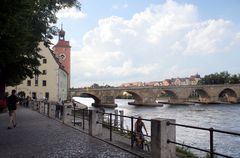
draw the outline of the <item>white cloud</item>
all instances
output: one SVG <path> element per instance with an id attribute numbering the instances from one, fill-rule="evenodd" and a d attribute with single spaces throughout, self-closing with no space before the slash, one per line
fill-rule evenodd
<path id="1" fill-rule="evenodd" d="M 172 65 L 167 69 L 169 70 L 163 73 L 163 78 L 168 79 L 180 77 L 188 77 L 193 74 L 196 74 L 197 72 L 197 70 L 196 69 L 191 67 L 187 68 L 181 67 L 183 66 L 176 65 Z M 185 75 L 188 74 L 187 76 Z"/>
<path id="2" fill-rule="evenodd" d="M 77 19 L 81 19 L 87 16 L 87 15 L 76 8 L 72 7 L 74 8 L 68 8 L 60 10 L 57 14 L 57 17 L 60 18 L 68 18 Z"/>
<path id="3" fill-rule="evenodd" d="M 227 51 L 232 50 L 232 45 L 240 40 L 240 34 L 232 31 L 233 24 L 229 21 L 222 19 L 211 19 L 204 21 L 200 20 L 198 16 L 198 11 L 196 6 L 189 4 L 179 4 L 171 0 L 167 0 L 163 5 L 152 5 L 141 12 L 134 14 L 132 18 L 128 20 L 121 17 L 113 16 L 104 19 L 100 19 L 97 26 L 88 32 L 83 37 L 83 45 L 80 51 L 74 54 L 73 63 L 74 70 L 72 78 L 80 76 L 81 80 L 74 81 L 74 85 L 83 85 L 87 83 L 108 82 L 109 84 L 118 82 L 141 81 L 161 80 L 167 77 L 173 77 L 177 75 L 184 77 L 195 73 L 200 70 L 184 63 L 190 59 L 198 63 L 198 56 L 205 56 L 213 54 L 217 55 Z"/>
<path id="4" fill-rule="evenodd" d="M 229 34 L 228 28 L 229 28 L 230 23 L 229 21 L 225 21 L 222 19 L 218 19 L 220 20 L 211 20 L 204 22 L 199 23 L 191 30 L 185 35 L 185 38 L 187 46 L 186 47 L 185 52 L 190 54 L 195 53 L 204 53 L 202 54 L 209 53 L 215 53 L 218 51 L 220 52 L 222 48 L 223 48 L 221 44 L 228 38 Z"/>

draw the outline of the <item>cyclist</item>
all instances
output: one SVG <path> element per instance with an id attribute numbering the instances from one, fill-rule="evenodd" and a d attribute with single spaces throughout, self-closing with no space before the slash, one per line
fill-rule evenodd
<path id="1" fill-rule="evenodd" d="M 146 133 L 146 135 L 148 135 L 145 125 L 142 121 L 142 117 L 141 119 L 140 115 L 135 123 L 135 137 L 137 146 L 142 148 L 143 150 L 144 135 L 143 137 L 142 127 L 143 127 Z"/>

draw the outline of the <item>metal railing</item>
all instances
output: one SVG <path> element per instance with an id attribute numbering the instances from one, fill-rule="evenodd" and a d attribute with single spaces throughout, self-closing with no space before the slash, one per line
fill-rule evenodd
<path id="1" fill-rule="evenodd" d="M 63 121 L 64 113 L 64 109 L 65 111 L 64 105 L 58 104 L 56 103 L 52 104 L 48 102 L 36 101 L 31 101 L 30 104 L 29 108 L 30 108 L 42 114 L 47 116 L 48 117 L 56 119 L 61 120 Z"/>
<path id="2" fill-rule="evenodd" d="M 74 105 L 73 103 L 73 116 L 72 114 L 73 118 L 73 125 L 76 126 L 76 124 L 81 124 L 78 122 L 76 122 L 76 118 L 82 119 L 82 121 L 81 125 L 83 130 L 85 130 L 86 124 L 85 126 L 85 121 L 89 121 L 89 110 L 87 109 L 77 109 L 75 103 Z M 77 110 L 79 111 L 81 115 L 77 115 L 76 113 L 76 109 Z"/>
<path id="3" fill-rule="evenodd" d="M 170 143 L 171 143 L 193 149 L 205 152 L 210 154 L 210 158 L 214 158 L 214 155 L 220 156 L 228 158 L 233 158 L 233 157 L 223 154 L 215 152 L 214 149 L 214 142 L 213 135 L 214 137 L 214 132 L 219 133 L 227 134 L 231 135 L 240 136 L 240 133 L 225 131 L 212 128 L 206 128 L 194 126 L 187 125 L 174 123 L 167 122 L 167 125 L 170 126 L 170 125 L 183 127 L 188 128 L 196 129 L 200 130 L 209 131 L 209 139 L 210 137 L 209 144 L 210 148 L 209 150 L 203 149 L 196 147 L 184 144 L 178 142 L 174 142 L 174 141 L 168 139 L 167 142 Z"/>
<path id="4" fill-rule="evenodd" d="M 96 123 L 101 124 L 107 126 L 109 129 L 109 135 L 110 141 L 112 141 L 113 133 L 114 129 L 127 132 L 128 133 L 130 133 L 130 141 L 131 147 L 132 149 L 134 145 L 135 137 L 136 133 L 134 129 L 134 120 L 135 120 L 139 119 L 137 117 L 122 115 L 110 113 L 105 112 L 97 111 L 97 113 L 101 113 L 103 115 L 103 119 L 106 114 L 109 121 L 107 122 L 103 120 L 102 121 L 102 122 L 99 121 Z M 123 127 L 121 127 L 114 125 L 113 119 L 113 115 L 115 117 L 126 118 L 130 119 L 131 130 L 126 129 Z M 142 121 L 147 121 L 151 122 L 151 120 L 149 119 L 145 119 L 141 118 Z M 145 137 L 151 138 L 151 135 L 147 135 L 143 134 L 144 138 Z"/>

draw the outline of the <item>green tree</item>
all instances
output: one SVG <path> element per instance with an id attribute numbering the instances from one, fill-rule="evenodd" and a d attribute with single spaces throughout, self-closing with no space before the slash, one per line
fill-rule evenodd
<path id="1" fill-rule="evenodd" d="M 40 62 L 41 57 L 38 53 L 40 49 L 38 47 L 39 42 L 44 42 L 45 46 L 50 47 L 50 41 L 57 32 L 57 30 L 54 25 L 57 20 L 56 14 L 60 9 L 68 7 L 75 7 L 80 8 L 80 3 L 76 0 L 2 0 L 0 7 L 0 23 L 1 21 L 0 30 L 0 99 L 4 97 L 5 86 L 11 86 L 16 85 L 22 82 L 27 77 L 32 77 L 36 74 L 40 73 L 38 69 Z"/>
<path id="2" fill-rule="evenodd" d="M 234 74 L 232 75 L 230 74 L 226 71 L 222 71 L 224 72 L 217 73 L 206 75 L 202 78 L 201 79 L 199 82 L 199 84 L 206 84 L 204 85 L 209 84 L 239 84 L 240 82 L 240 74 L 236 75 L 238 74 Z"/>

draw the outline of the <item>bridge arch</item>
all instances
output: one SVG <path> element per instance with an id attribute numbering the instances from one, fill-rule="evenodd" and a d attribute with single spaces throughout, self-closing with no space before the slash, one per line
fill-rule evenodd
<path id="1" fill-rule="evenodd" d="M 122 91 L 121 91 L 116 94 L 115 93 L 115 98 L 120 95 L 121 95 L 125 92 L 126 92 L 132 95 L 133 99 L 134 99 L 134 103 L 143 103 L 143 98 L 140 96 L 141 95 L 133 91 L 129 90 L 124 90 Z"/>
<path id="2" fill-rule="evenodd" d="M 194 89 L 190 94 L 188 98 L 189 99 L 197 99 L 199 101 L 206 101 L 210 99 L 210 97 L 208 93 L 204 90 L 202 89 Z"/>
<path id="3" fill-rule="evenodd" d="M 96 104 L 100 104 L 101 102 L 101 100 L 96 96 L 90 93 L 83 92 L 85 93 L 79 93 L 81 94 L 78 96 L 83 96 L 93 98 L 94 100 L 95 105 Z"/>
<path id="4" fill-rule="evenodd" d="M 203 102 L 208 103 L 209 102 L 211 97 L 210 96 L 207 91 L 206 91 L 202 89 L 195 89 L 195 91 L 199 96 L 198 101 L 202 102 L 205 103 Z"/>
<path id="5" fill-rule="evenodd" d="M 237 94 L 233 89 L 229 88 L 226 88 L 222 90 L 218 95 L 218 99 L 223 102 L 234 103 L 238 102 L 237 101 L 237 97 L 238 99 Z"/>
<path id="6" fill-rule="evenodd" d="M 173 91 L 169 90 L 162 90 L 158 91 L 158 94 L 156 95 L 155 102 L 162 103 L 162 102 L 164 103 L 168 102 L 169 103 L 174 103 L 176 102 L 178 97 L 177 95 L 178 94 Z"/>
<path id="7" fill-rule="evenodd" d="M 173 91 L 169 90 L 161 90 L 159 95 L 163 96 L 164 97 L 168 97 L 170 99 L 177 99 L 178 98 L 177 94 Z"/>

